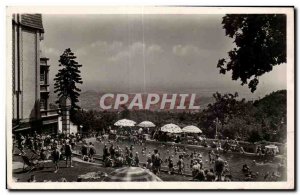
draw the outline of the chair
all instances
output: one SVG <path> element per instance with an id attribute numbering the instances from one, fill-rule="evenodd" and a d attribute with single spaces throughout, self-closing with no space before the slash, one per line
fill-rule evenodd
<path id="1" fill-rule="evenodd" d="M 23 165 L 23 169 L 25 172 L 25 166 L 26 164 L 29 169 L 27 172 L 27 173 L 32 171 L 34 169 L 38 167 L 39 167 L 39 162 L 36 160 L 30 159 L 26 156 L 22 155 L 23 163 L 24 163 Z"/>

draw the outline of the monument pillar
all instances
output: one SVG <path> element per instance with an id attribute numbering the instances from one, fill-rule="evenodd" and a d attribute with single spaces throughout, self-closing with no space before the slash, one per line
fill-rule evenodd
<path id="1" fill-rule="evenodd" d="M 70 98 L 67 96 L 62 96 L 59 101 L 60 103 L 62 118 L 62 133 L 65 134 L 70 134 L 70 116 L 71 102 Z"/>

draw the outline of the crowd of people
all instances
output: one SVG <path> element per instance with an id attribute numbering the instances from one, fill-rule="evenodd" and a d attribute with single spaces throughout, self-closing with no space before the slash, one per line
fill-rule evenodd
<path id="1" fill-rule="evenodd" d="M 71 134 L 53 135 L 49 135 L 43 136 L 39 134 L 35 131 L 32 135 L 28 134 L 28 135 L 17 134 L 14 138 L 13 144 L 14 142 L 13 152 L 15 152 L 16 148 L 20 151 L 19 155 L 24 159 L 28 159 L 28 161 L 33 161 L 33 160 L 42 162 L 46 160 L 52 159 L 54 166 L 54 173 L 57 173 L 59 169 L 59 161 L 64 160 L 67 167 L 73 167 L 72 163 L 72 159 L 73 151 L 78 142 L 82 142 L 82 138 L 80 134 L 76 134 L 72 133 Z"/>
<path id="2" fill-rule="evenodd" d="M 273 157 L 279 152 L 277 147 L 275 150 L 275 148 L 273 149 L 267 149 L 267 148 L 260 145 L 258 145 L 256 150 L 256 154 L 259 156 Z"/>
<path id="3" fill-rule="evenodd" d="M 200 181 L 231 181 L 235 179 L 232 176 L 228 161 L 219 155 L 224 152 L 231 151 L 238 151 L 242 153 L 243 149 L 236 140 L 231 140 L 227 139 L 221 144 L 220 140 L 215 143 L 216 147 L 212 147 L 208 152 L 208 157 L 204 156 L 199 150 L 189 153 L 185 146 L 178 146 L 175 144 L 168 148 L 165 144 L 159 145 L 156 149 L 148 148 L 146 143 L 142 141 L 133 142 L 129 145 L 124 145 L 120 139 L 111 139 L 102 138 L 97 140 L 103 143 L 103 148 L 96 148 L 102 150 L 103 167 L 117 167 L 130 166 L 141 167 L 149 170 L 159 176 L 162 170 L 168 174 L 191 175 L 193 180 Z M 73 167 L 72 158 L 75 151 L 81 154 L 83 161 L 91 162 L 95 162 L 95 156 L 97 152 L 93 142 L 88 142 L 79 134 L 53 135 L 42 136 L 35 132 L 31 135 L 24 135 L 18 134 L 14 139 L 15 148 L 18 148 L 21 156 L 26 156 L 29 151 L 34 154 L 37 160 L 44 160 L 51 159 L 54 166 L 54 174 L 58 172 L 61 165 L 60 161 L 65 161 L 65 167 Z M 240 170 L 245 175 L 244 181 L 252 181 L 256 179 L 259 174 L 253 172 L 246 163 Z M 267 181 L 272 181 L 277 180 L 282 176 L 277 172 L 267 173 L 263 178 Z M 262 148 L 258 146 L 257 153 L 262 154 Z M 140 161 L 142 155 L 145 162 Z M 138 149 L 134 148 L 138 145 Z"/>
<path id="4" fill-rule="evenodd" d="M 129 148 L 127 145 L 124 149 L 124 151 L 119 145 L 115 146 L 112 142 L 111 144 L 108 148 L 107 144 L 104 145 L 103 152 L 103 158 L 104 166 L 109 167 L 121 167 L 125 165 L 130 166 L 139 166 L 139 155 L 136 151 L 134 155 L 134 148 L 132 144 Z"/>
<path id="5" fill-rule="evenodd" d="M 217 149 L 218 150 L 225 152 L 236 152 L 245 153 L 244 148 L 240 145 L 238 140 L 237 139 L 231 140 L 230 140 L 227 136 L 223 145 L 222 145 L 220 140 L 219 140 L 215 142 L 213 142 L 212 147 Z"/>
<path id="6" fill-rule="evenodd" d="M 108 167 L 139 166 L 145 169 L 147 169 L 158 175 L 161 173 L 162 166 L 167 167 L 167 169 L 163 169 L 169 174 L 187 175 L 191 172 L 193 180 L 204 181 L 231 181 L 232 177 L 230 174 L 228 162 L 222 159 L 219 154 L 215 154 L 212 149 L 209 153 L 209 163 L 211 168 L 205 169 L 203 165 L 204 158 L 201 152 L 197 152 L 195 151 L 190 154 L 187 153 L 185 147 L 179 147 L 175 146 L 173 147 L 174 151 L 167 150 L 168 155 L 166 159 L 160 154 L 159 149 L 154 149 L 153 151 L 147 150 L 146 145 L 142 146 L 141 154 L 135 149 L 134 145 L 127 146 L 126 145 L 124 149 L 119 146 L 117 142 L 110 142 L 104 144 L 103 151 L 103 161 L 104 166 Z M 147 160 L 141 164 L 140 160 L 140 155 L 145 156 Z M 190 167 L 185 163 L 188 158 L 190 161 Z"/>

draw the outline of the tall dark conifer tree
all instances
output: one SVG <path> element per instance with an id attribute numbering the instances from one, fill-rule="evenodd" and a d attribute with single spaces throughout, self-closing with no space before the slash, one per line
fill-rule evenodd
<path id="1" fill-rule="evenodd" d="M 59 65 L 61 68 L 56 75 L 54 81 L 55 81 L 54 88 L 54 92 L 57 93 L 58 101 L 57 99 L 56 103 L 59 103 L 59 99 L 64 95 L 68 96 L 71 100 L 71 111 L 72 111 L 76 110 L 81 108 L 76 104 L 79 102 L 78 98 L 80 94 L 78 93 L 81 91 L 77 86 L 78 84 L 82 84 L 83 83 L 82 79 L 80 75 L 81 71 L 78 69 L 83 66 L 78 64 L 75 60 L 77 58 L 71 50 L 70 48 L 69 48 L 64 51 L 64 53 L 60 56 Z"/>

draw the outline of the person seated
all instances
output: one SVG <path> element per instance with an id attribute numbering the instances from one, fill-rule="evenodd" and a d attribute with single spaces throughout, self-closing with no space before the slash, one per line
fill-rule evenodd
<path id="1" fill-rule="evenodd" d="M 225 152 L 229 150 L 231 146 L 230 147 L 229 138 L 227 137 L 224 144 L 223 143 L 223 148 Z"/>
<path id="2" fill-rule="evenodd" d="M 147 164 L 143 163 L 142 166 L 143 169 L 147 169 Z"/>
<path id="3" fill-rule="evenodd" d="M 36 178 L 35 175 L 31 175 L 29 179 L 26 181 L 30 183 L 32 182 L 36 182 Z"/>
<path id="4" fill-rule="evenodd" d="M 124 158 L 123 160 L 122 156 L 118 156 L 117 158 L 116 156 L 115 163 L 115 167 L 122 167 L 124 163 Z"/>
<path id="5" fill-rule="evenodd" d="M 239 145 L 238 147 L 237 145 L 238 151 L 239 153 L 244 154 L 245 152 L 243 147 Z"/>
<path id="6" fill-rule="evenodd" d="M 176 143 L 180 143 L 181 141 L 180 137 L 178 136 L 177 135 L 175 142 Z"/>
<path id="7" fill-rule="evenodd" d="M 211 148 L 217 148 L 217 142 L 213 141 L 211 145 Z"/>
<path id="8" fill-rule="evenodd" d="M 195 177 L 196 180 L 199 181 L 205 181 L 205 179 L 206 179 L 204 170 L 201 168 L 198 172 L 196 176 Z"/>
<path id="9" fill-rule="evenodd" d="M 264 176 L 264 181 L 266 181 L 270 180 L 270 173 L 268 171 Z"/>
<path id="10" fill-rule="evenodd" d="M 216 177 L 214 173 L 213 169 L 208 170 L 210 171 L 206 170 L 205 173 L 206 171 L 206 181 L 215 181 L 216 179 Z"/>
<path id="11" fill-rule="evenodd" d="M 203 139 L 202 143 L 200 144 L 204 147 L 208 147 L 208 145 L 206 139 Z"/>
<path id="12" fill-rule="evenodd" d="M 276 156 L 276 152 L 273 148 L 271 151 L 271 156 L 274 157 Z"/>
<path id="13" fill-rule="evenodd" d="M 195 164 L 195 159 L 191 159 L 190 162 L 190 168 L 192 171 L 192 169 Z"/>
<path id="14" fill-rule="evenodd" d="M 242 171 L 247 174 L 248 173 L 250 172 L 250 169 L 247 164 L 244 164 L 242 168 Z"/>
<path id="15" fill-rule="evenodd" d="M 232 175 L 228 174 L 224 176 L 224 180 L 225 182 L 229 182 L 232 181 Z"/>
<path id="16" fill-rule="evenodd" d="M 110 155 L 105 159 L 104 166 L 107 167 L 113 167 L 113 160 Z"/>
<path id="17" fill-rule="evenodd" d="M 228 161 L 224 161 L 224 170 L 223 174 L 226 174 L 230 172 L 229 167 Z"/>
<path id="18" fill-rule="evenodd" d="M 194 160 L 192 166 L 192 175 L 194 180 L 198 178 L 196 178 L 198 175 L 201 167 L 198 161 L 196 160 Z"/>
<path id="19" fill-rule="evenodd" d="M 217 151 L 223 151 L 223 149 L 221 145 L 221 142 L 219 141 L 216 146 Z"/>
<path id="20" fill-rule="evenodd" d="M 279 173 L 273 172 L 271 176 L 273 182 L 274 181 L 279 181 L 277 180 L 281 177 Z"/>
<path id="21" fill-rule="evenodd" d="M 253 181 L 254 179 L 252 176 L 252 174 L 246 174 L 246 178 L 245 176 L 244 181 Z"/>
<path id="22" fill-rule="evenodd" d="M 46 148 L 42 148 L 40 151 L 40 160 L 44 161 L 47 160 L 47 155 L 45 149 Z"/>

